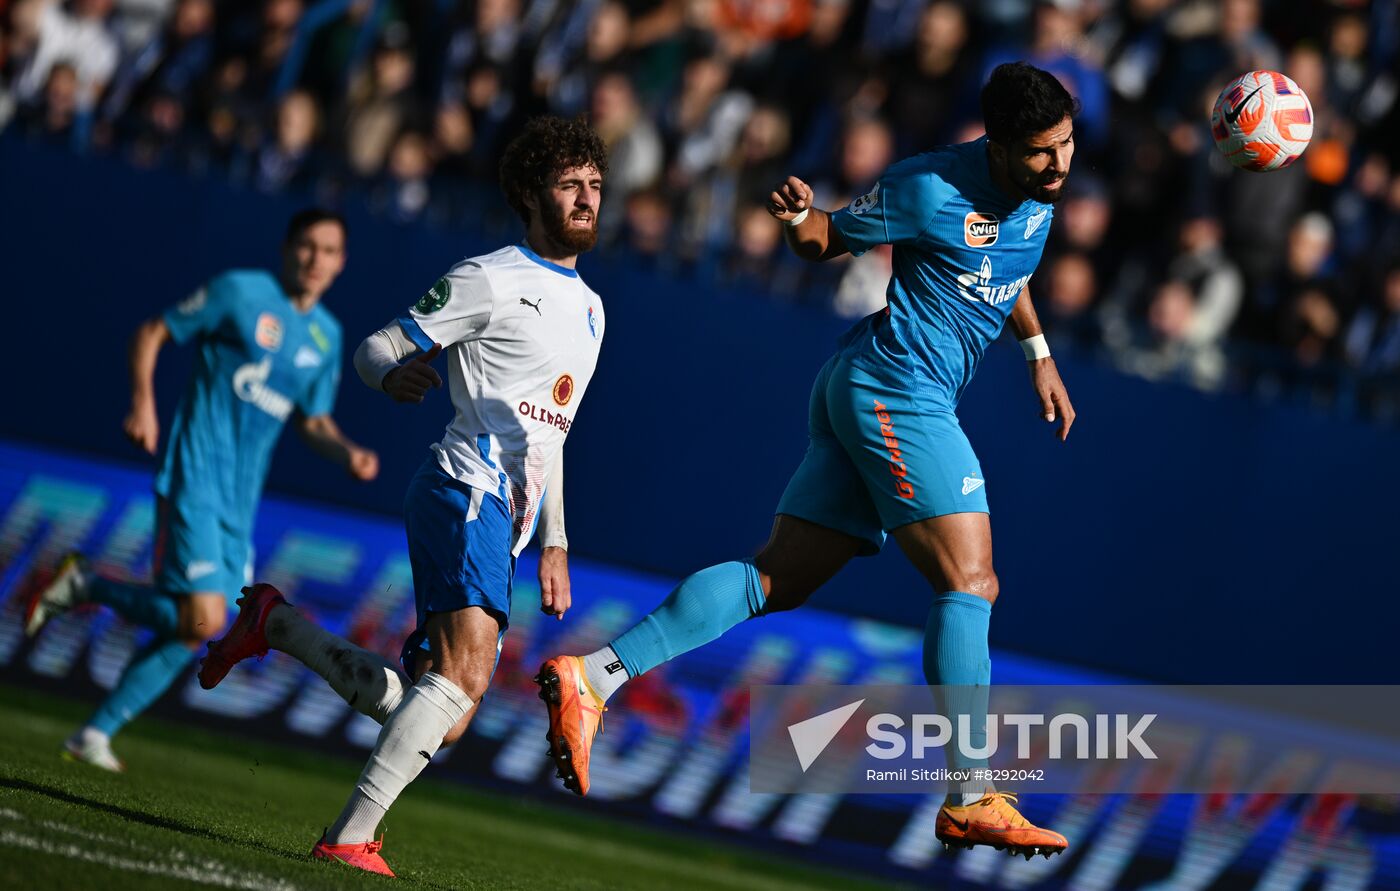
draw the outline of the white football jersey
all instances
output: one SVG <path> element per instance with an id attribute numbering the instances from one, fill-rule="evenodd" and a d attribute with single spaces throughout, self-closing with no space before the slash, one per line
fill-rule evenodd
<path id="1" fill-rule="evenodd" d="M 441 442 L 433 446 L 444 471 L 463 483 L 497 494 L 509 503 L 514 521 L 513 553 L 518 555 L 532 536 L 549 469 L 561 449 L 595 367 L 604 331 L 603 303 L 574 270 L 548 262 L 523 245 L 464 260 L 451 269 L 398 321 L 405 334 L 422 350 L 440 343 L 448 360 L 448 387 L 456 413 Z"/>

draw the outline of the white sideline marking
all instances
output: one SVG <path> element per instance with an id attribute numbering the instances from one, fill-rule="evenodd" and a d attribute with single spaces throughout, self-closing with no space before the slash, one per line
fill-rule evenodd
<path id="1" fill-rule="evenodd" d="M 246 891 L 297 891 L 296 886 L 282 880 L 271 879 L 255 874 L 237 875 L 226 872 L 224 866 L 216 861 L 206 860 L 185 864 L 169 864 L 154 860 L 138 860 L 83 848 L 74 844 L 53 842 L 7 830 L 0 830 L 0 844 L 4 844 L 134 872 L 181 879 L 198 883 Z M 171 852 L 175 860 L 187 859 L 179 852 Z M 75 831 L 65 827 L 60 831 Z"/>
<path id="2" fill-rule="evenodd" d="M 0 807 L 0 818 L 5 818 L 28 824 L 32 827 L 39 826 L 92 841 L 118 845 L 133 849 L 145 851 L 150 849 L 124 839 L 93 832 L 46 819 L 36 819 L 9 808 Z"/>

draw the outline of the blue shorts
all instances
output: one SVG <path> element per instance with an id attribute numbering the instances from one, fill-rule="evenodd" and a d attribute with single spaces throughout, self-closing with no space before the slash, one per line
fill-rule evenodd
<path id="1" fill-rule="evenodd" d="M 418 652 L 427 649 L 425 624 L 430 614 L 456 611 L 474 606 L 482 608 L 499 620 L 502 636 L 508 624 L 515 559 L 512 553 L 512 518 L 504 499 L 456 480 L 440 468 L 435 455 L 430 455 L 410 482 L 403 507 L 415 596 L 417 627 L 404 646 L 402 658 L 406 670 L 413 675 L 413 660 Z"/>
<path id="2" fill-rule="evenodd" d="M 175 493 L 170 497 L 157 496 L 157 517 L 153 564 L 154 586 L 166 594 L 221 593 L 231 602 L 237 598 L 242 587 L 252 583 L 252 560 L 251 527 L 230 522 L 228 512 L 206 502 L 199 503 Z"/>
<path id="3" fill-rule="evenodd" d="M 989 512 L 983 478 L 977 458 L 948 402 L 880 381 L 852 363 L 844 351 L 830 358 L 816 378 L 809 405 L 809 447 L 776 510 L 868 541 L 862 554 L 875 554 L 883 544 L 885 532 L 927 518 L 962 512 Z"/>

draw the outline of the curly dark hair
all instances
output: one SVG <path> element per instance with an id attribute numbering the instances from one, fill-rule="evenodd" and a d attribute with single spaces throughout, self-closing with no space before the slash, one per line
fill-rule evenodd
<path id="1" fill-rule="evenodd" d="M 554 116 L 540 116 L 528 120 L 522 131 L 507 146 L 501 160 L 499 172 L 500 185 L 509 204 L 528 226 L 530 221 L 529 212 L 523 200 L 525 195 L 543 191 L 565 170 L 575 167 L 594 167 L 601 176 L 606 176 L 608 169 L 607 150 L 602 140 L 582 116 L 570 119 Z"/>
<path id="2" fill-rule="evenodd" d="M 985 130 L 989 139 L 1003 146 L 1055 127 L 1067 116 L 1078 114 L 1079 104 L 1052 74 L 1024 62 L 1009 62 L 997 66 L 992 72 L 980 95 Z"/>

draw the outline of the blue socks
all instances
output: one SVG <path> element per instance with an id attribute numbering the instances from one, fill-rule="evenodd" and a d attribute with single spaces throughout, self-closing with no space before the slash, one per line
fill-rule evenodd
<path id="1" fill-rule="evenodd" d="M 948 688 L 941 706 L 957 727 L 957 715 L 966 715 L 969 722 L 968 743 L 979 750 L 986 745 L 986 723 L 991 672 L 988 639 L 991 604 L 985 599 L 963 592 L 949 592 L 936 597 L 927 619 L 923 656 L 925 676 L 928 684 Z M 965 758 L 956 746 L 949 748 L 949 767 L 953 769 L 986 768 L 986 759 Z M 978 796 L 993 784 L 977 782 L 962 785 L 964 796 Z"/>
<path id="2" fill-rule="evenodd" d="M 924 673 L 929 685 L 957 686 L 989 685 L 991 676 L 988 636 L 991 605 L 986 599 L 962 592 L 948 592 L 936 597 L 927 619 L 924 650 Z"/>
<path id="3" fill-rule="evenodd" d="M 160 697 L 185 669 L 195 653 L 183 641 L 157 637 L 134 655 L 124 671 L 116 687 L 112 690 L 88 723 L 89 726 L 111 736 Z M 157 594 L 160 599 L 170 599 Z"/>
<path id="4" fill-rule="evenodd" d="M 148 628 L 155 632 L 158 638 L 168 638 L 175 635 L 178 624 L 178 608 L 176 599 L 153 588 L 127 584 L 97 577 L 89 584 L 86 596 L 89 601 L 107 606 L 132 623 Z"/>
<path id="5" fill-rule="evenodd" d="M 731 627 L 762 613 L 766 599 L 761 586 L 758 572 L 752 563 L 734 561 L 707 568 L 684 579 L 652 613 L 610 643 L 629 677 L 635 677 L 672 658 L 716 639 Z"/>
<path id="6" fill-rule="evenodd" d="M 155 638 L 132 657 L 118 682 L 87 725 L 111 736 L 162 695 L 188 665 L 193 656 L 193 650 L 185 643 L 175 638 L 178 626 L 178 606 L 176 598 L 153 588 L 133 585 L 97 577 L 88 586 L 87 599 L 111 608 L 125 619 L 155 632 Z"/>

